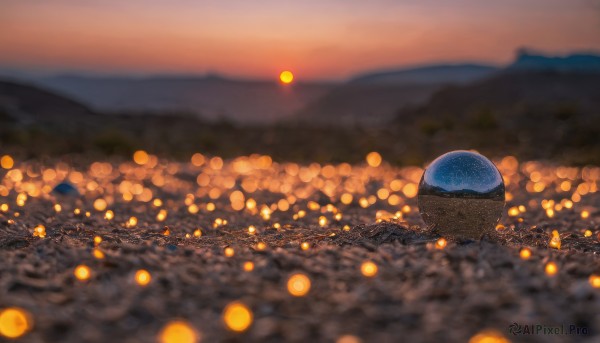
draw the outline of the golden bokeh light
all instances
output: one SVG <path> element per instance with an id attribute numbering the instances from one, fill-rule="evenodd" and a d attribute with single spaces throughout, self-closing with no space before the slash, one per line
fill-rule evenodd
<path id="1" fill-rule="evenodd" d="M 99 198 L 95 200 L 93 205 L 95 210 L 100 211 L 104 211 L 107 207 L 108 204 L 107 204 L 106 200 L 102 198 Z"/>
<path id="2" fill-rule="evenodd" d="M 556 249 L 560 249 L 561 247 L 561 241 L 560 236 L 557 230 L 553 230 L 552 232 L 552 236 L 549 242 L 549 247 Z"/>
<path id="3" fill-rule="evenodd" d="M 524 260 L 528 260 L 531 256 L 532 254 L 530 249 L 528 248 L 522 248 L 520 251 L 520 258 Z"/>
<path id="4" fill-rule="evenodd" d="M 83 281 L 88 281 L 91 276 L 91 271 L 89 267 L 85 265 L 78 265 L 74 270 L 74 275 L 78 280 Z"/>
<path id="5" fill-rule="evenodd" d="M 254 263 L 250 261 L 246 261 L 243 266 L 244 271 L 249 272 L 253 271 L 254 269 Z"/>
<path id="6" fill-rule="evenodd" d="M 307 275 L 301 273 L 297 273 L 292 275 L 288 280 L 287 285 L 288 292 L 292 295 L 298 297 L 305 296 L 309 292 L 311 287 L 311 282 Z"/>
<path id="7" fill-rule="evenodd" d="M 344 336 L 340 336 L 335 342 L 336 343 L 362 343 L 362 341 L 359 337 L 352 335 L 342 335 Z"/>
<path id="8" fill-rule="evenodd" d="M 32 328 L 33 324 L 33 320 L 31 315 L 25 310 L 20 308 L 15 307 L 12 307 L 0 310 L 0 335 L 12 339 L 19 338 Z"/>
<path id="9" fill-rule="evenodd" d="M 0 166 L 4 169 L 9 169 L 13 168 L 14 164 L 14 160 L 13 159 L 10 155 L 5 155 L 0 158 Z"/>
<path id="10" fill-rule="evenodd" d="M 236 301 L 231 303 L 226 306 L 223 312 L 223 320 L 225 324 L 228 329 L 237 332 L 243 332 L 249 328 L 253 321 L 253 314 L 251 310 L 244 304 Z"/>
<path id="11" fill-rule="evenodd" d="M 484 330 L 480 332 L 473 336 L 469 339 L 469 343 L 510 343 L 512 342 L 499 332 L 495 330 L 490 329 Z"/>
<path id="12" fill-rule="evenodd" d="M 100 250 L 101 249 L 95 248 L 92 253 L 95 259 L 101 260 L 105 258 L 105 254 Z"/>
<path id="13" fill-rule="evenodd" d="M 436 241 L 435 246 L 435 248 L 440 250 L 444 249 L 447 245 L 447 240 L 444 238 L 440 238 Z"/>
<path id="14" fill-rule="evenodd" d="M 158 336 L 159 343 L 195 343 L 199 342 L 200 338 L 199 334 L 188 322 L 181 320 L 173 320 L 165 325 L 160 332 Z"/>
<path id="15" fill-rule="evenodd" d="M 46 230 L 45 226 L 40 224 L 34 228 L 33 236 L 35 237 L 44 238 L 46 237 Z"/>
<path id="16" fill-rule="evenodd" d="M 140 165 L 144 165 L 148 163 L 149 161 L 149 156 L 147 152 L 142 150 L 137 150 L 133 155 L 133 159 L 136 164 Z"/>
<path id="17" fill-rule="evenodd" d="M 289 84 L 293 82 L 294 78 L 294 76 L 292 72 L 287 70 L 283 71 L 282 71 L 279 76 L 280 81 L 284 84 Z"/>
<path id="18" fill-rule="evenodd" d="M 547 275 L 551 276 L 555 275 L 558 271 L 558 266 L 553 262 L 548 262 L 545 266 L 545 271 Z"/>
<path id="19" fill-rule="evenodd" d="M 373 167 L 377 167 L 381 165 L 382 161 L 382 156 L 377 152 L 371 152 L 366 155 L 366 160 L 369 166 Z"/>
<path id="20" fill-rule="evenodd" d="M 360 269 L 363 276 L 368 277 L 375 277 L 378 272 L 378 268 L 376 264 L 370 261 L 366 261 L 361 264 L 361 268 Z"/>
<path id="21" fill-rule="evenodd" d="M 136 272 L 134 278 L 137 284 L 143 287 L 148 285 L 151 281 L 152 279 L 151 275 L 147 270 L 141 269 L 137 271 Z"/>

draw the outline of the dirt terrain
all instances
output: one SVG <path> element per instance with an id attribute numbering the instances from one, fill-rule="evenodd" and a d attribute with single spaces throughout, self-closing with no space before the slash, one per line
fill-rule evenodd
<path id="1" fill-rule="evenodd" d="M 538 162 L 520 162 L 511 156 L 495 161 L 505 179 L 508 200 L 500 224 L 480 241 L 454 241 L 451 236 L 442 238 L 423 224 L 416 203 L 417 186 L 423 170 L 416 167 L 392 167 L 371 154 L 366 164 L 306 165 L 274 162 L 269 156 L 252 155 L 228 160 L 195 154 L 189 163 L 172 162 L 138 151 L 132 160 L 89 161 L 84 159 L 2 162 L 0 193 L 0 308 L 17 307 L 29 314 L 29 330 L 16 340 L 23 342 L 169 342 L 162 329 L 174 320 L 183 320 L 200 341 L 303 342 L 468 342 L 492 336 L 514 342 L 600 341 L 600 283 L 599 244 L 600 167 L 573 168 Z M 240 301 L 252 314 L 250 325 L 239 333 L 226 324 L 223 312 L 228 304 Z M 311 286 L 306 294 L 306 281 L 299 297 L 293 296 L 286 283 L 296 272 L 307 276 Z M 76 187 L 78 194 L 58 194 L 51 189 L 65 180 Z M 134 275 L 141 269 L 149 271 L 152 280 L 146 285 Z M 563 329 L 559 332 L 529 332 L 528 326 Z M 82 265 L 89 267 L 89 275 L 74 272 Z"/>

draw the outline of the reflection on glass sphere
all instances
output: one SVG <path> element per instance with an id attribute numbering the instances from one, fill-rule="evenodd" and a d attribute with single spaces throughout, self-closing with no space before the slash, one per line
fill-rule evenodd
<path id="1" fill-rule="evenodd" d="M 479 239 L 481 235 L 494 229 L 500 218 L 504 207 L 505 193 L 505 188 L 502 176 L 493 163 L 488 159 L 480 154 L 468 151 L 452 151 L 439 157 L 430 164 L 425 171 L 419 184 L 418 201 L 420 213 L 426 224 L 442 235 L 459 239 Z"/>

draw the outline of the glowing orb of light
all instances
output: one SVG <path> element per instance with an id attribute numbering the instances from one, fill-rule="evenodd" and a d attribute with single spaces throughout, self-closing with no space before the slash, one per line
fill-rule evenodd
<path id="1" fill-rule="evenodd" d="M 289 84 L 293 82 L 294 76 L 292 72 L 287 70 L 281 72 L 279 77 L 281 82 L 284 84 Z"/>
<path id="2" fill-rule="evenodd" d="M 253 318 L 253 313 L 247 306 L 240 302 L 235 301 L 227 305 L 223 312 L 223 320 L 228 329 L 237 332 L 242 332 L 246 330 L 252 324 Z"/>
<path id="3" fill-rule="evenodd" d="M 135 277 L 134 277 L 137 284 L 141 286 L 145 286 L 149 284 L 150 283 L 152 278 L 150 273 L 147 270 L 141 269 L 135 273 Z"/>
<path id="4" fill-rule="evenodd" d="M 181 320 L 175 320 L 166 324 L 163 328 L 159 334 L 159 343 L 194 343 L 198 342 L 201 338 L 199 334 L 190 324 L 185 321 Z"/>
<path id="5" fill-rule="evenodd" d="M 74 274 L 77 279 L 81 281 L 85 281 L 91 278 L 91 270 L 88 266 L 84 265 L 79 265 L 74 269 Z"/>
<path id="6" fill-rule="evenodd" d="M 366 261 L 361 264 L 361 273 L 366 277 L 373 277 L 377 274 L 378 270 L 378 268 L 376 264 L 370 261 Z"/>
<path id="7" fill-rule="evenodd" d="M 309 291 L 311 287 L 311 283 L 309 278 L 305 274 L 298 273 L 291 276 L 288 280 L 287 285 L 288 291 L 292 296 L 300 297 L 306 295 Z"/>
<path id="8" fill-rule="evenodd" d="M 33 322 L 30 314 L 26 311 L 20 308 L 12 307 L 14 308 L 7 308 L 0 311 L 0 335 L 9 338 L 17 338 L 23 335 L 32 328 Z"/>

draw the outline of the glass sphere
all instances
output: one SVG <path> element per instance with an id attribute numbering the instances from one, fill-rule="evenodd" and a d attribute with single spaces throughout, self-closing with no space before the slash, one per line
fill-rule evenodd
<path id="1" fill-rule="evenodd" d="M 493 163 L 485 157 L 477 153 L 459 150 L 447 153 L 434 160 L 426 169 L 419 184 L 418 197 L 419 210 L 425 223 L 435 231 L 444 236 L 459 239 L 479 239 L 484 233 L 492 231 L 502 215 L 505 198 L 505 187 L 502 176 Z"/>

